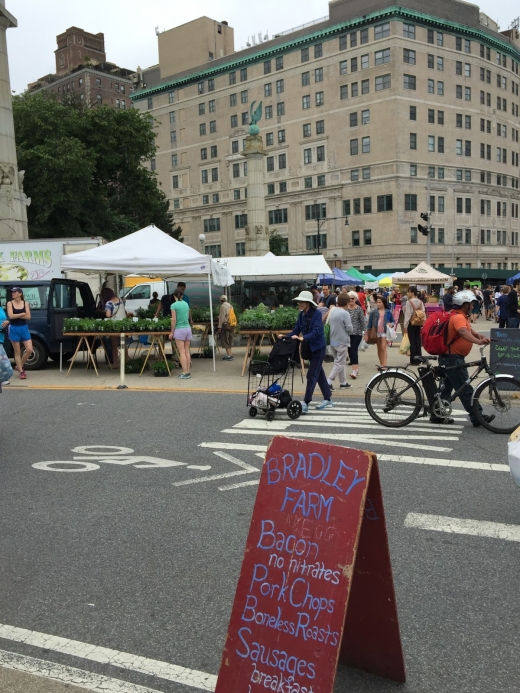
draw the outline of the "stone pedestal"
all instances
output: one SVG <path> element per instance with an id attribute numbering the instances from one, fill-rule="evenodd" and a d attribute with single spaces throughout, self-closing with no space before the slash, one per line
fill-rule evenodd
<path id="1" fill-rule="evenodd" d="M 261 135 L 248 135 L 246 139 L 245 149 L 242 154 L 246 157 L 248 170 L 247 179 L 247 207 L 248 223 L 245 230 L 245 256 L 263 256 L 269 252 L 269 231 L 266 217 L 265 202 L 264 169 L 264 158 L 266 154 L 263 148 L 263 143 Z"/>
<path id="2" fill-rule="evenodd" d="M 0 0 L 0 240 L 23 240 L 28 238 L 27 213 L 27 207 L 30 202 L 23 191 L 23 172 L 18 172 L 9 72 L 6 38 L 6 29 L 17 26 L 17 21 L 5 8 L 5 0 Z"/>

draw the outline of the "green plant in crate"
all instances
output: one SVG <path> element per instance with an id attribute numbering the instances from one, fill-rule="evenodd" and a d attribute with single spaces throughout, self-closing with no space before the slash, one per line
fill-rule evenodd
<path id="1" fill-rule="evenodd" d="M 152 367 L 155 374 L 156 373 L 160 373 L 160 374 L 164 373 L 168 374 L 168 369 L 167 365 L 164 360 L 155 361 Z"/>
<path id="2" fill-rule="evenodd" d="M 292 330 L 294 327 L 299 313 L 298 309 L 290 307 L 283 307 L 276 310 L 273 316 L 273 330 Z"/>
<path id="3" fill-rule="evenodd" d="M 140 374 L 143 368 L 144 362 L 144 358 L 137 358 L 128 360 L 125 364 L 125 373 L 130 374 L 136 374 L 134 373 Z M 147 362 L 145 366 L 145 370 L 149 370 L 149 363 Z"/>

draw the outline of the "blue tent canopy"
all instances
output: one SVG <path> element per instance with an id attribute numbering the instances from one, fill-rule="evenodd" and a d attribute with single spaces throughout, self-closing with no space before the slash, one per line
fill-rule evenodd
<path id="1" fill-rule="evenodd" d="M 358 285 L 360 282 L 360 280 L 347 274 L 338 268 L 333 268 L 333 275 L 319 275 L 319 280 L 320 284 L 324 284 L 329 285 L 333 284 L 337 286 L 350 285 Z"/>
<path id="2" fill-rule="evenodd" d="M 513 285 L 514 281 L 519 280 L 520 280 L 520 273 L 517 273 L 517 274 L 511 277 L 506 280 L 506 283 L 511 286 Z"/>

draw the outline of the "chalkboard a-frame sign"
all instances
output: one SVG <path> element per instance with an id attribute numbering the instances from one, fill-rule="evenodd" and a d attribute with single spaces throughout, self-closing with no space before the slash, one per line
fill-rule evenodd
<path id="1" fill-rule="evenodd" d="M 399 682 L 405 682 L 405 672 L 378 469 L 376 457 L 371 453 L 337 446 L 276 436 L 267 452 L 257 495 L 215 693 L 262 693 L 270 690 L 285 693 L 332 693 L 338 661 Z"/>

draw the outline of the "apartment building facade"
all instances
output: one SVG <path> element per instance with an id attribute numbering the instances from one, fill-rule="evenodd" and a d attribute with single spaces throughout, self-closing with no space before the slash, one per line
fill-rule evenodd
<path id="1" fill-rule="evenodd" d="M 252 104 L 262 101 L 264 117 L 260 124 L 265 147 L 265 194 L 269 228 L 286 239 L 290 254 L 324 253 L 331 265 L 371 269 L 414 266 L 426 257 L 426 238 L 417 230 L 421 212 L 431 213 L 431 260 L 435 267 L 517 269 L 520 261 L 519 230 L 520 43 L 516 31 L 501 34 L 476 6 L 454 0 L 437 0 L 429 6 L 429 15 L 419 10 L 421 3 L 410 0 L 399 7 L 378 1 L 339 0 L 329 3 L 329 19 L 276 37 L 271 40 L 166 77 L 154 68 L 144 72 L 141 87 L 132 97 L 135 106 L 156 118 L 158 152 L 152 163 L 188 244 L 198 248 L 198 234 L 205 233 L 207 250 L 217 256 L 241 255 L 245 248 L 247 167 L 242 153 Z"/>

